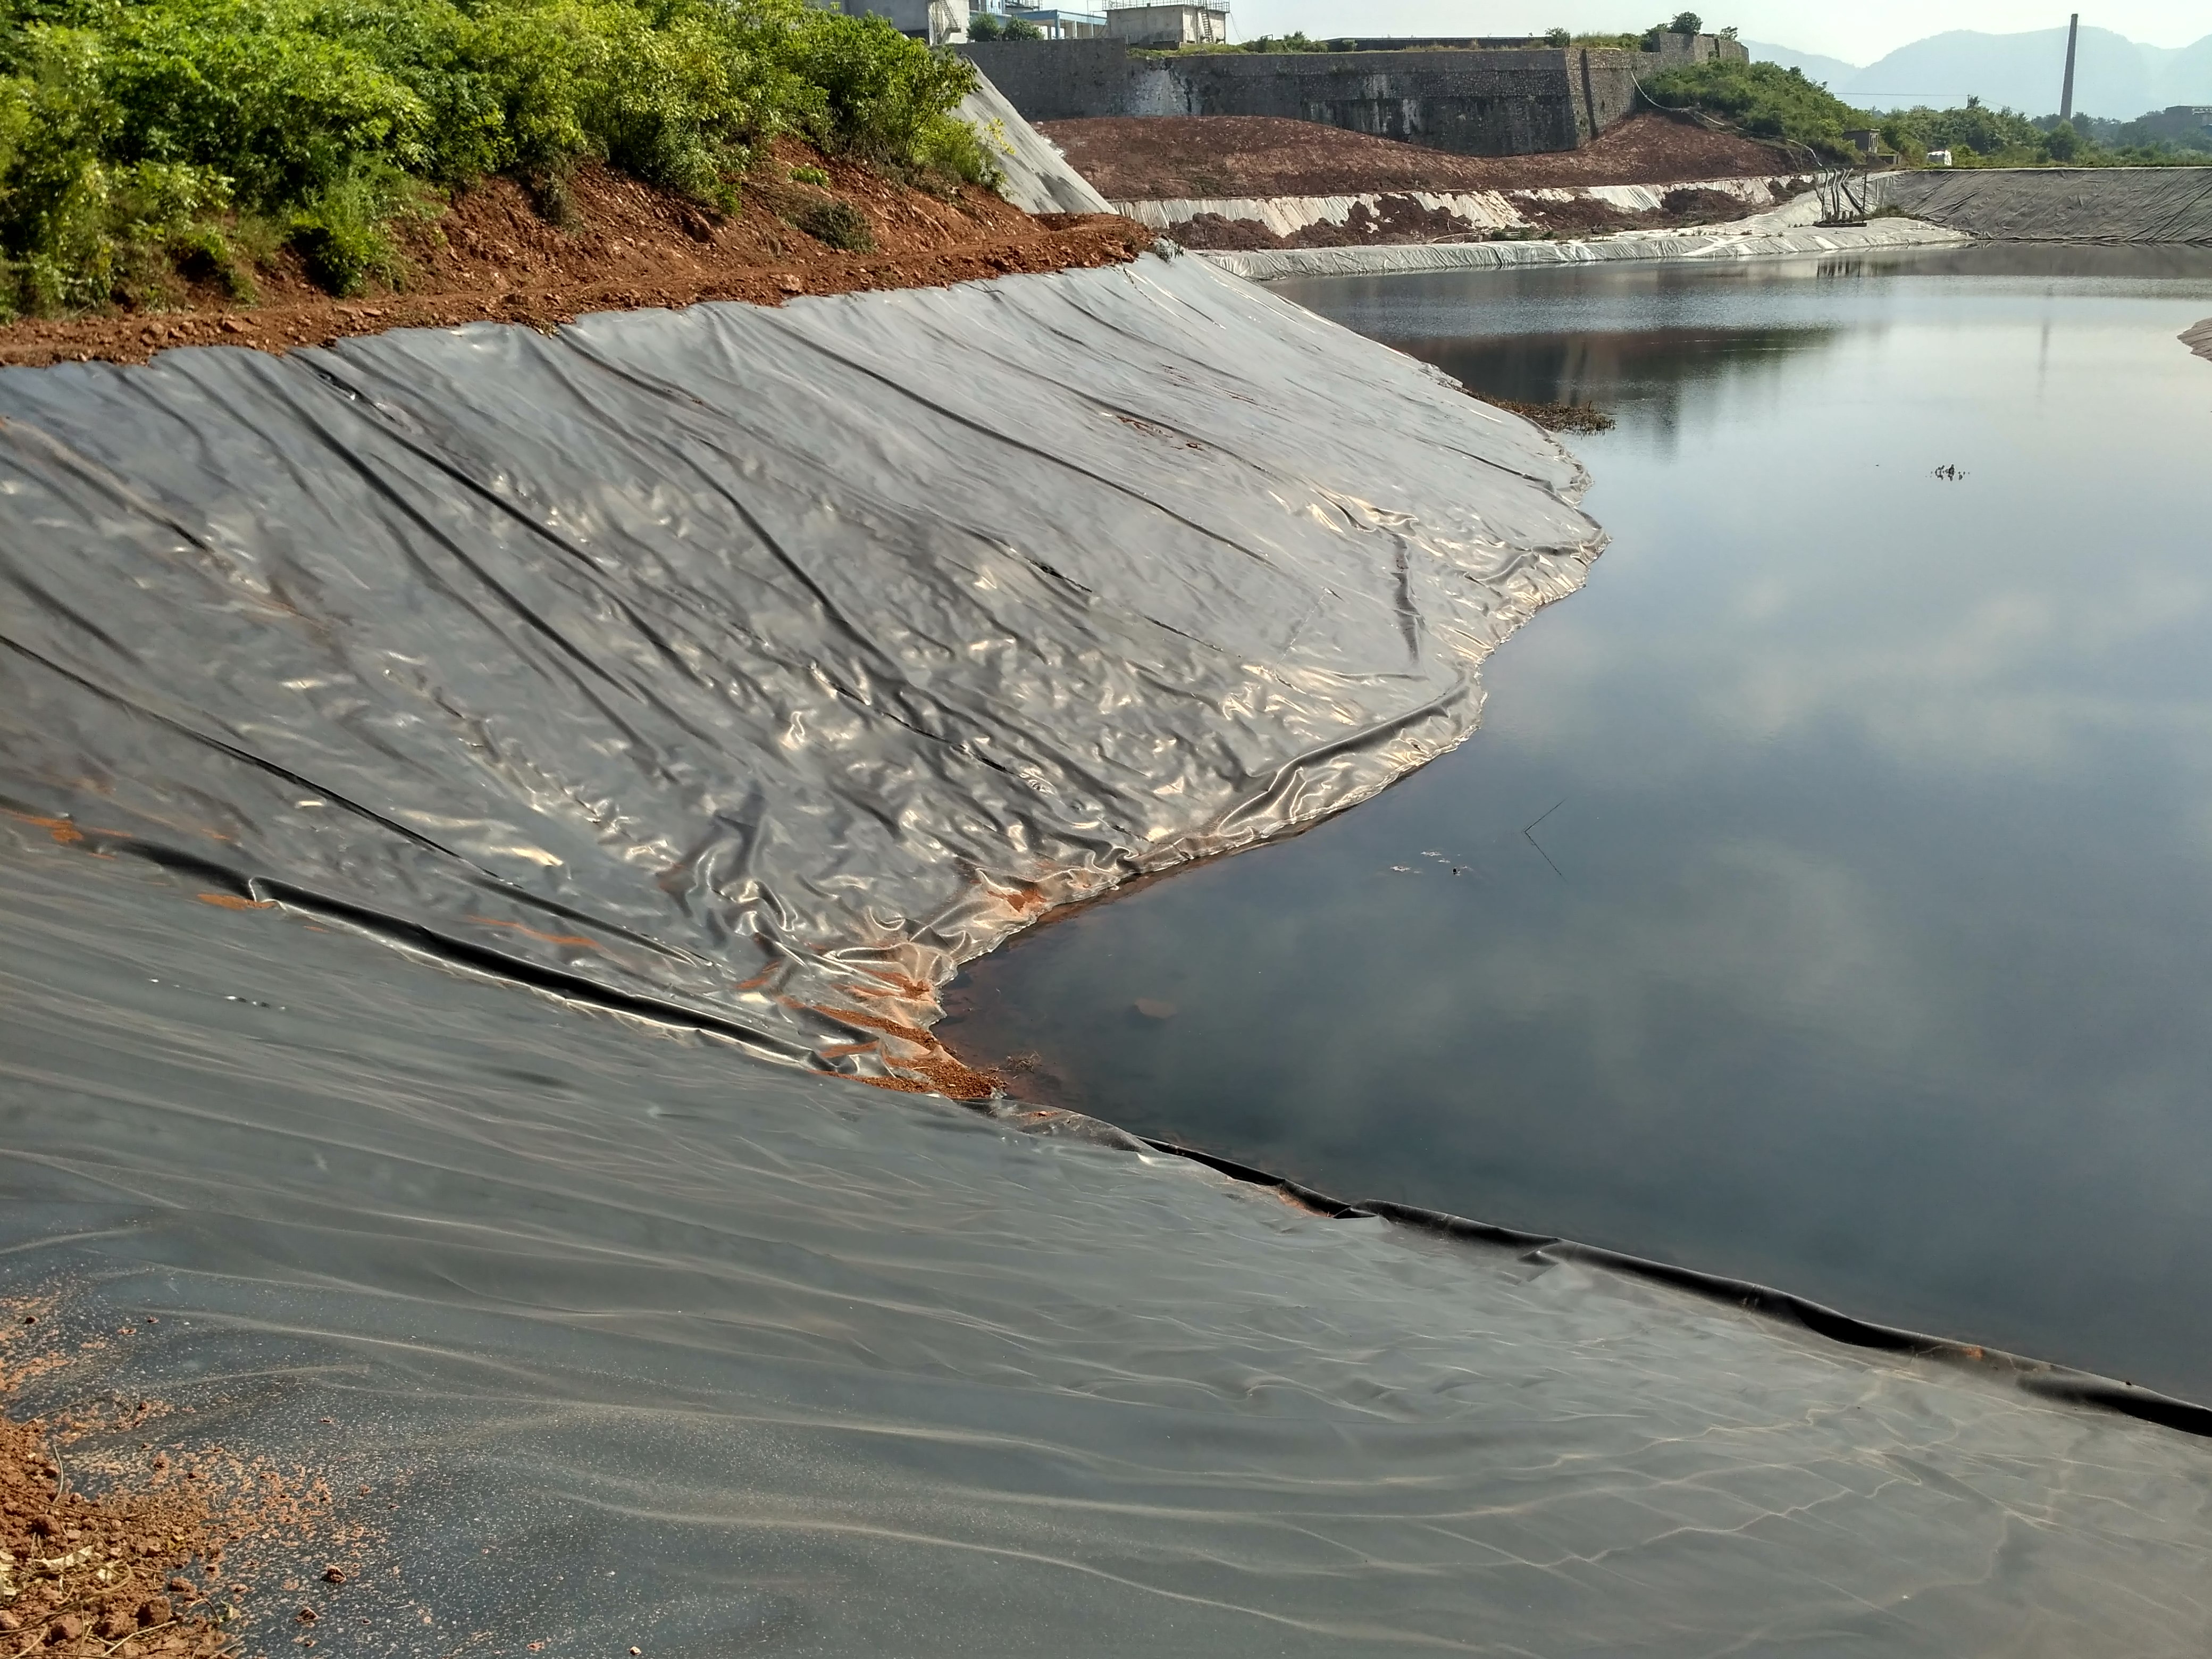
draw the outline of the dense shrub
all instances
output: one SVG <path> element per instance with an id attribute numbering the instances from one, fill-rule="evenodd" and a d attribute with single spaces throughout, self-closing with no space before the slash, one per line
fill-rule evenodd
<path id="1" fill-rule="evenodd" d="M 788 35 L 793 68 L 803 84 L 799 94 L 802 130 L 826 151 L 848 153 L 878 163 L 915 164 L 933 144 L 940 144 L 949 112 L 975 83 L 975 71 L 963 58 L 921 49 L 881 16 L 850 17 L 826 11 L 815 13 Z"/>
<path id="2" fill-rule="evenodd" d="M 234 240 L 288 240 L 321 281 L 340 293 L 394 270 L 392 216 L 421 206 L 430 191 L 505 172 L 557 207 L 562 174 L 579 159 L 593 156 L 647 181 L 729 208 L 754 147 L 777 132 L 802 132 L 824 147 L 900 171 L 935 170 L 982 182 L 994 170 L 975 133 L 950 113 L 974 82 L 968 64 L 906 39 L 878 19 L 850 19 L 791 0 L 0 0 L 0 310 L 69 310 L 155 296 L 165 271 L 190 262 L 238 274 Z"/>
<path id="3" fill-rule="evenodd" d="M 1846 160 L 1856 152 L 1843 136 L 1846 131 L 1872 126 L 1871 118 L 1847 106 L 1797 70 L 1765 63 L 1715 60 L 1665 70 L 1643 83 L 1647 96 L 1663 108 L 1691 108 L 1723 118 L 1749 135 L 1796 143 L 1829 157 Z"/>
<path id="4" fill-rule="evenodd" d="M 1893 114 L 1881 124 L 1883 143 L 1908 157 L 1936 149 L 1950 149 L 1960 166 L 2004 159 L 2013 165 L 2028 165 L 2049 160 L 2048 136 L 2027 118 L 2008 109 L 1991 110 L 1972 99 L 1965 107 L 1941 110 L 1921 107 Z"/>
<path id="5" fill-rule="evenodd" d="M 2105 130 L 2092 135 L 2119 153 L 2133 154 L 2172 163 L 2201 163 L 2212 155 L 2212 128 L 2201 126 L 2178 137 L 2166 131 L 2160 117 L 2153 115 L 2126 122 L 2114 121 L 2084 124 Z"/>
<path id="6" fill-rule="evenodd" d="M 1654 26 L 1644 33 L 1638 43 L 1639 49 L 1648 53 L 1661 51 L 1662 35 L 1672 34 L 1694 37 L 1704 32 L 1703 20 L 1697 13 L 1686 11 L 1678 14 L 1668 22 Z"/>
<path id="7" fill-rule="evenodd" d="M 2008 109 L 1992 110 L 1972 98 L 1966 106 L 1939 111 L 1924 107 L 1893 113 L 1883 121 L 1881 130 L 1884 142 L 1908 161 L 1918 161 L 1929 149 L 1950 149 L 1954 165 L 1963 167 L 2059 166 L 2081 167 L 2212 164 L 2212 152 L 2185 150 L 2169 144 L 2130 143 L 2130 130 L 2121 123 L 2087 121 L 2078 124 L 2050 117 L 2033 121 Z M 2099 142 L 2099 130 L 2123 142 L 2114 144 Z"/>
<path id="8" fill-rule="evenodd" d="M 1249 52 L 1267 54 L 1285 53 L 1322 53 L 1352 49 L 1352 38 L 1334 40 L 1310 39 L 1300 30 L 1280 36 L 1261 36 L 1241 44 L 1239 50 Z"/>
<path id="9" fill-rule="evenodd" d="M 833 198 L 809 199 L 793 207 L 784 216 L 799 228 L 840 252 L 873 252 L 876 245 L 872 231 L 866 217 L 849 203 Z"/>
<path id="10" fill-rule="evenodd" d="M 1045 39 L 1044 32 L 1036 23 L 1022 17 L 1002 17 L 994 14 L 981 13 L 971 17 L 968 27 L 969 37 L 974 40 L 1037 41 Z"/>

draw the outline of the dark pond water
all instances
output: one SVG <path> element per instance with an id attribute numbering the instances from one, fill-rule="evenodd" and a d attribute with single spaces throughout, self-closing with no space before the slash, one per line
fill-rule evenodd
<path id="1" fill-rule="evenodd" d="M 1333 281 L 1297 288 L 1299 301 L 1502 395 L 1590 400 L 1617 413 L 1616 431 L 1571 441 L 1597 479 L 1588 506 L 1615 538 L 1586 591 L 1543 614 L 1489 664 L 1486 722 L 1462 748 L 1370 804 L 1291 842 L 1196 869 L 1047 927 L 970 971 L 944 1035 L 974 1059 L 1034 1056 L 1033 1092 L 1356 1197 L 1395 1198 L 1784 1285 L 1851 1310 L 2212 1398 L 2212 368 L 2174 337 L 2212 310 L 2212 252 L 1978 250 L 1877 262 Z"/>

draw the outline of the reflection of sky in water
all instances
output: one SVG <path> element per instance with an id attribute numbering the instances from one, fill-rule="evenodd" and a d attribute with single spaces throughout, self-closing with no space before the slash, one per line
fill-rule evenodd
<path id="1" fill-rule="evenodd" d="M 2203 1218 L 2212 1209 L 2212 371 L 2173 337 L 2212 309 L 2212 254 L 1978 250 L 1844 276 L 1804 266 L 1314 283 L 1296 296 L 1506 396 L 1591 398 L 1620 414 L 1617 432 L 1574 441 L 1598 478 L 1588 504 L 1616 538 L 1585 592 L 1544 615 L 1489 665 L 1486 726 L 1457 755 L 1306 837 L 1176 878 L 1048 928 L 975 969 L 950 1038 L 983 1056 L 1034 1050 L 1070 1102 L 1149 1133 L 1184 1137 L 1346 1194 L 1395 1197 L 1781 1283 L 1852 1309 L 2212 1396 Z"/>

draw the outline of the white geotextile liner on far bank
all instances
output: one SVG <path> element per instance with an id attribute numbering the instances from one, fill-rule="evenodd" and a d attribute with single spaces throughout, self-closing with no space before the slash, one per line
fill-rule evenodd
<path id="1" fill-rule="evenodd" d="M 1129 265 L 934 289 L 596 316 L 549 335 L 506 325 L 402 331 L 278 357 L 235 349 L 174 351 L 141 368 L 88 364 L 0 374 L 0 803 L 200 871 L 211 893 L 315 910 L 430 954 L 720 1028 L 769 1054 L 874 1074 L 933 1008 L 931 987 L 1043 909 L 1156 869 L 1273 836 L 1361 799 L 1463 738 L 1478 717 L 1478 663 L 1534 610 L 1578 586 L 1602 537 L 1571 504 L 1583 476 L 1556 444 L 1423 367 L 1191 259 L 1148 256 Z"/>

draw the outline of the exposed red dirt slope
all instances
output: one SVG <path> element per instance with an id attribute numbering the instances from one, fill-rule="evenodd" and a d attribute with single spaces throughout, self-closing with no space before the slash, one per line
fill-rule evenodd
<path id="1" fill-rule="evenodd" d="M 37 1425 L 0 1419 L 0 1654 L 44 1652 L 68 1659 L 94 1656 L 184 1656 L 210 1659 L 228 1644 L 215 1622 L 189 1607 L 204 1601 L 198 1585 L 176 1578 L 176 1571 L 204 1547 L 207 1507 L 193 1495 L 174 1490 L 109 1495 L 95 1500 L 63 1488 L 64 1470 Z"/>
<path id="2" fill-rule="evenodd" d="M 354 300 L 337 301 L 313 286 L 289 255 L 256 274 L 257 301 L 238 305 L 209 282 L 177 295 L 174 307 L 63 319 L 30 319 L 0 327 L 0 364 L 34 365 L 89 358 L 140 362 L 161 349 L 194 344 L 244 344 L 276 350 L 400 326 L 442 325 L 491 319 L 549 326 L 586 312 L 732 300 L 775 304 L 793 295 L 948 284 L 1002 274 L 1102 265 L 1129 259 L 1150 246 L 1153 234 L 1127 221 L 1105 216 L 1028 216 L 989 191 L 969 185 L 948 200 L 787 143 L 744 185 L 738 214 L 720 215 L 598 167 L 582 167 L 570 179 L 571 219 L 564 228 L 547 222 L 512 180 L 493 178 L 457 198 L 441 217 L 401 223 L 404 280 Z M 834 197 L 860 210 L 873 235 L 875 252 L 838 252 L 787 220 Z M 831 176 L 827 189 L 789 180 L 793 165 L 823 167 Z"/>
<path id="3" fill-rule="evenodd" d="M 0 1299 L 0 1659 L 226 1659 L 325 1645 L 344 1654 L 394 1650 L 391 1635 L 418 1634 L 428 1613 L 383 1550 L 384 1529 L 362 1517 L 403 1514 L 411 1470 L 386 1468 L 377 1486 L 357 1480 L 355 1498 L 341 1497 L 328 1467 L 283 1466 L 221 1443 L 199 1407 L 118 1392 L 113 1363 L 157 1336 L 162 1320 L 150 1316 L 117 1328 L 89 1328 L 65 1293 Z M 47 1406 L 36 1418 L 11 1413 L 18 1389 L 38 1383 Z M 324 1417 L 332 1449 L 344 1445 L 348 1431 Z M 204 1407 L 231 1403 L 203 1389 Z"/>
<path id="4" fill-rule="evenodd" d="M 1520 157 L 1465 156 L 1287 118 L 1249 117 L 1104 118 L 1041 124 L 1041 128 L 1102 194 L 1116 200 L 1329 195 L 1411 190 L 1436 191 L 1524 189 L 1603 184 L 1652 184 L 1771 174 L 1796 170 L 1772 146 L 1713 131 L 1665 114 L 1645 112 L 1625 120 L 1580 150 Z"/>

